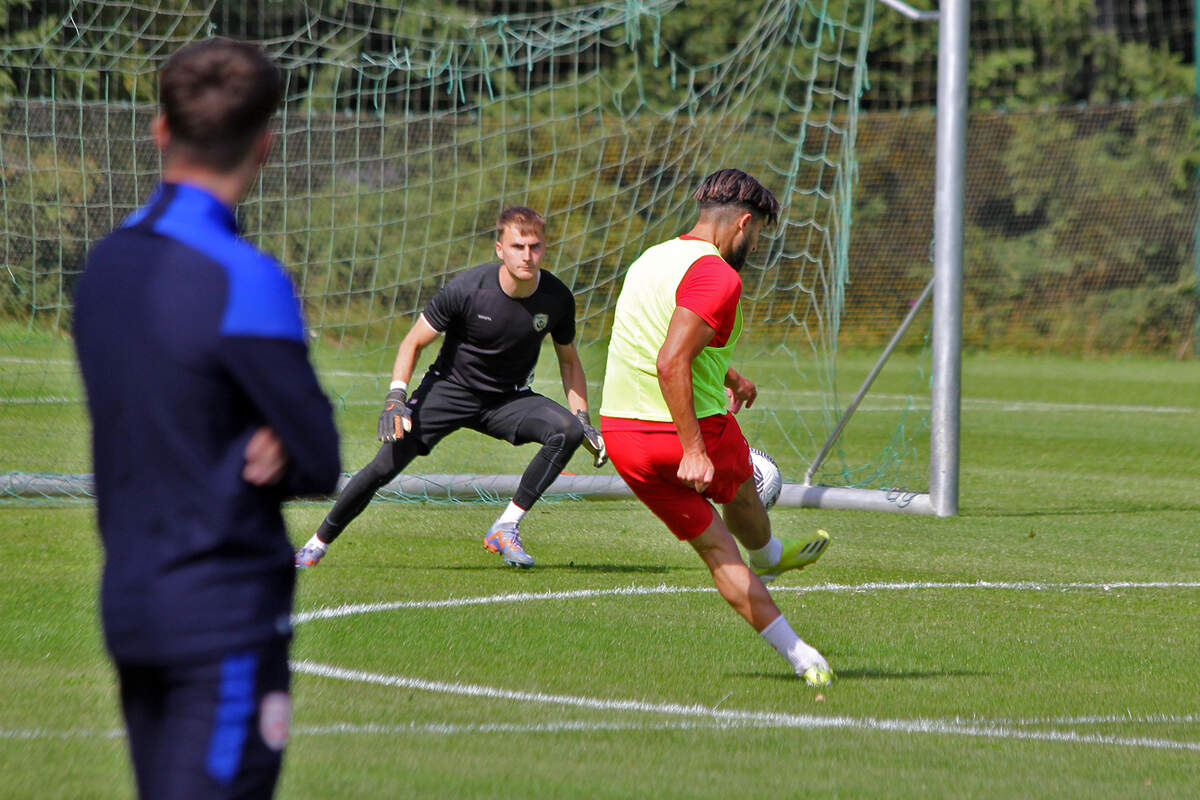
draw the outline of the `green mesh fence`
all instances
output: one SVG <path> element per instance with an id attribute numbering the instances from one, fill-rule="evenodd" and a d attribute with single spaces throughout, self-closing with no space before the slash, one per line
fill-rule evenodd
<path id="1" fill-rule="evenodd" d="M 624 269 L 645 247 L 685 231 L 695 215 L 690 193 L 705 174 L 732 165 L 757 175 L 783 202 L 782 221 L 744 273 L 747 331 L 736 366 L 760 384 L 760 402 L 741 416 L 749 439 L 779 459 L 787 479 L 797 481 L 836 420 L 840 399 L 872 365 L 868 352 L 839 353 L 839 330 L 850 321 L 857 330 L 884 330 L 905 313 L 916 292 L 901 280 L 843 319 L 851 281 L 850 232 L 859 114 L 873 6 L 870 2 L 779 0 L 730 7 L 719 21 L 703 7 L 659 0 L 553 7 L 324 2 L 190 3 L 162 0 L 154 4 L 103 2 L 7 6 L 7 34 L 0 48 L 0 245 L 4 249 L 0 286 L 0 493 L 26 497 L 43 492 L 86 494 L 88 428 L 68 335 L 72 287 L 87 247 L 143 202 L 155 185 L 159 159 L 146 133 L 154 109 L 155 70 L 177 46 L 215 33 L 259 40 L 288 72 L 288 90 L 273 156 L 239 214 L 245 233 L 291 269 L 303 301 L 319 373 L 338 410 L 346 467 L 357 468 L 373 455 L 375 422 L 397 344 L 429 297 L 454 272 L 492 258 L 492 225 L 501 207 L 518 202 L 543 210 L 548 220 L 549 266 L 575 290 L 579 312 L 579 343 L 597 405 L 611 314 Z M 817 479 L 825 484 L 926 488 L 923 397 L 928 393 L 918 331 L 914 355 L 899 357 Z M 530 455 L 462 431 L 412 467 L 415 473 L 519 473 Z M 562 397 L 552 355 L 547 349 L 534 387 L 552 397 Z M 419 493 L 438 497 L 436 477 Z"/>

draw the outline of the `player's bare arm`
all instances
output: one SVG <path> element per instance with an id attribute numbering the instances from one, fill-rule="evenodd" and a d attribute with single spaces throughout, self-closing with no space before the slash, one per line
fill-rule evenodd
<path id="1" fill-rule="evenodd" d="M 747 408 L 752 407 L 757 397 L 757 389 L 754 383 L 731 368 L 725 374 L 724 384 L 730 399 L 729 410 L 733 413 L 738 413 L 743 406 Z"/>
<path id="2" fill-rule="evenodd" d="M 584 445 L 593 456 L 595 467 L 599 468 L 607 462 L 607 453 L 602 436 L 597 428 L 592 425 L 588 410 L 587 387 L 586 376 L 574 342 L 562 346 L 555 341 L 554 346 L 559 365 L 560 373 L 569 410 L 578 418 L 584 429 Z"/>
<path id="3" fill-rule="evenodd" d="M 410 380 L 420 353 L 441 334 L 428 323 L 422 313 L 418 318 L 399 345 L 392 372 L 392 381 L 398 381 L 408 384 Z"/>
<path id="4" fill-rule="evenodd" d="M 692 362 L 716 335 L 716 330 L 709 325 L 695 312 L 683 307 L 677 307 L 672 315 L 665 340 L 657 355 L 656 368 L 659 385 L 681 441 L 683 455 L 677 475 L 683 481 L 690 484 L 699 492 L 703 492 L 713 480 L 714 468 L 707 454 L 695 412 L 692 376 Z"/>
<path id="5" fill-rule="evenodd" d="M 574 342 L 564 345 L 553 342 L 568 408 L 574 414 L 580 411 L 588 411 L 588 406 L 586 376 Z"/>
<path id="6" fill-rule="evenodd" d="M 420 353 L 441 334 L 427 322 L 424 315 L 420 315 L 399 346 L 393 367 L 392 380 L 378 424 L 378 439 L 382 442 L 394 442 L 403 437 L 405 432 L 411 429 L 411 420 L 407 404 L 407 387 Z"/>

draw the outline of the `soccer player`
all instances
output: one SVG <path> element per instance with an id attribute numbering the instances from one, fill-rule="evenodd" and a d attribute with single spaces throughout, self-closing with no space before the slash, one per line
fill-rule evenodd
<path id="1" fill-rule="evenodd" d="M 233 209 L 254 182 L 270 147 L 269 121 L 284 95 L 281 71 L 255 46 L 215 37 L 183 48 L 168 58 L 160 73 L 160 111 L 150 129 L 163 158 L 163 179 L 144 206 L 92 248 L 77 286 L 73 326 L 91 420 L 98 523 L 105 554 L 100 600 L 106 642 L 115 664 L 138 791 L 142 798 L 270 798 L 279 774 L 290 719 L 288 652 L 295 571 L 280 506 L 287 496 L 333 492 L 341 469 L 332 409 L 309 363 L 304 326 L 291 282 L 278 263 L 239 237 Z"/>
<path id="2" fill-rule="evenodd" d="M 700 217 L 689 233 L 647 249 L 630 267 L 616 305 L 601 410 L 601 427 L 614 467 L 638 497 L 663 521 L 678 539 L 689 542 L 707 566 L 720 593 L 791 665 L 810 686 L 830 684 L 833 675 L 821 654 L 796 635 L 763 585 L 787 570 L 802 568 L 820 557 L 830 539 L 823 530 L 809 541 L 776 539 L 755 488 L 748 445 L 733 415 L 744 406 L 750 407 L 758 394 L 754 383 L 729 367 L 742 328 L 740 271 L 748 254 L 755 250 L 762 227 L 776 222 L 780 206 L 775 197 L 754 178 L 737 169 L 724 169 L 707 176 L 695 193 Z M 742 559 L 734 537 L 747 549 L 753 570 Z M 723 513 L 717 513 L 711 502 L 722 504 Z"/>
<path id="3" fill-rule="evenodd" d="M 586 378 L 575 344 L 575 301 L 571 292 L 557 277 L 539 267 L 545 253 L 544 218 L 531 208 L 515 206 L 505 209 L 497 218 L 495 250 L 499 262 L 480 265 L 456 275 L 432 298 L 400 344 L 393 367 L 392 380 L 378 424 L 378 437 L 383 444 L 374 459 L 350 480 L 314 536 L 295 554 L 296 568 L 314 567 L 344 528 L 366 508 L 377 490 L 397 476 L 417 455 L 427 455 L 442 438 L 460 428 L 469 428 L 515 445 L 536 442 L 542 446 L 524 472 L 513 499 L 485 535 L 484 547 L 499 554 L 507 565 L 530 568 L 535 560 L 524 550 L 517 525 L 568 462 L 582 441 L 600 468 L 607 460 L 603 439 L 589 419 Z M 541 343 L 551 334 L 569 410 L 530 389 Z M 410 399 L 406 390 L 420 352 L 442 334 L 446 337 L 435 361 Z"/>

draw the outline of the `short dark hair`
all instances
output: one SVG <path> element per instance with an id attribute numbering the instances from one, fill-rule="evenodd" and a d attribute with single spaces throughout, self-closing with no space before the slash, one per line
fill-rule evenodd
<path id="1" fill-rule="evenodd" d="M 496 225 L 496 233 L 497 241 L 501 238 L 505 229 L 509 227 L 515 227 L 519 233 L 535 233 L 541 236 L 545 236 L 545 220 L 543 216 L 533 209 L 523 206 L 511 206 L 504 209 L 497 218 Z"/>
<path id="2" fill-rule="evenodd" d="M 247 154 L 255 138 L 265 130 L 283 97 L 283 79 L 281 71 L 257 45 L 216 37 L 186 45 L 169 57 L 159 73 L 160 104 L 171 135 L 169 148 L 178 145 L 186 150 L 188 157 L 215 169 L 227 171 L 236 166 Z"/>
<path id="3" fill-rule="evenodd" d="M 732 206 L 737 207 L 758 215 L 763 218 L 768 225 L 774 225 L 777 221 L 781 206 L 773 194 L 754 178 L 741 170 L 730 168 L 713 172 L 703 180 L 693 195 L 702 211 Z"/>

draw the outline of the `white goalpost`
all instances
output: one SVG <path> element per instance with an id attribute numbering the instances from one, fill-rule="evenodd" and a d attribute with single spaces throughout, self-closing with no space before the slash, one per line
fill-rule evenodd
<path id="1" fill-rule="evenodd" d="M 939 12 L 921 12 L 899 0 L 879 0 L 913 20 L 939 23 L 936 165 L 934 215 L 934 276 L 916 301 L 805 474 L 803 483 L 785 484 L 779 503 L 783 505 L 896 512 L 923 515 L 952 516 L 958 513 L 959 440 L 961 396 L 962 283 L 963 277 L 963 212 L 965 187 L 969 0 L 943 0 Z M 934 299 L 932 330 L 932 372 L 930 438 L 930 487 L 928 493 L 898 489 L 876 490 L 812 485 L 812 477 L 919 310 L 932 292 Z"/>
<path id="2" fill-rule="evenodd" d="M 967 93 L 968 0 L 944 0 L 940 12 L 920 11 L 898 0 L 879 1 L 914 20 L 939 24 L 938 99 L 936 158 L 934 276 L 913 304 L 806 471 L 802 482 L 785 482 L 777 504 L 783 506 L 891 512 L 920 515 L 954 516 L 958 509 L 959 429 L 961 375 L 962 252 Z M 813 484 L 814 476 L 890 356 L 932 293 L 934 300 L 932 329 L 933 377 L 931 393 L 930 452 L 930 488 L 928 492 L 899 489 L 869 489 Z M 516 491 L 520 475 L 434 474 L 397 476 L 384 490 L 401 495 L 489 496 L 504 497 Z M 631 497 L 632 493 L 617 476 L 562 475 L 548 492 L 604 499 Z"/>
<path id="3" fill-rule="evenodd" d="M 899 0 L 878 0 L 887 10 L 939 28 L 933 276 L 902 284 L 867 303 L 854 295 L 850 247 L 859 129 L 875 0 L 763 0 L 747 6 L 720 50 L 696 46 L 707 23 L 680 0 L 604 1 L 581 7 L 517 1 L 490 15 L 447 4 L 300 0 L 250 9 L 213 0 L 190 4 L 102 2 L 29 5 L 29 27 L 0 44 L 0 242 L 5 254 L 0 313 L 0 501 L 91 496 L 86 414 L 68 335 L 73 287 L 86 249 L 144 201 L 157 182 L 158 158 L 146 131 L 155 111 L 156 69 L 180 45 L 217 33 L 260 42 L 288 74 L 287 99 L 277 121 L 278 147 L 238 214 L 244 233 L 292 271 L 311 332 L 317 370 L 337 409 L 347 469 L 365 464 L 377 446 L 373 434 L 396 345 L 430 296 L 455 272 L 491 259 L 489 231 L 500 208 L 514 202 L 544 210 L 555 271 L 577 296 L 579 348 L 597 401 L 612 310 L 624 270 L 646 247 L 675 236 L 694 211 L 690 194 L 701 177 L 722 166 L 738 166 L 762 180 L 782 202 L 781 221 L 743 272 L 745 332 L 736 357 L 753 368 L 760 402 L 738 415 L 748 440 L 776 458 L 786 479 L 779 505 L 950 515 L 957 513 L 968 0 L 945 0 L 938 12 L 917 11 Z M 456 435 L 383 490 L 402 499 L 499 499 L 512 493 L 526 457 L 489 446 L 485 458 L 470 434 Z M 560 476 L 547 494 L 593 497 L 630 496 L 620 477 L 588 468 Z M 923 359 L 902 379 L 894 375 L 902 339 L 931 306 L 928 386 Z M 543 375 L 533 388 L 553 398 L 560 391 L 554 376 Z M 876 380 L 893 385 L 883 404 L 866 399 Z M 928 432 L 927 454 L 915 443 Z"/>

